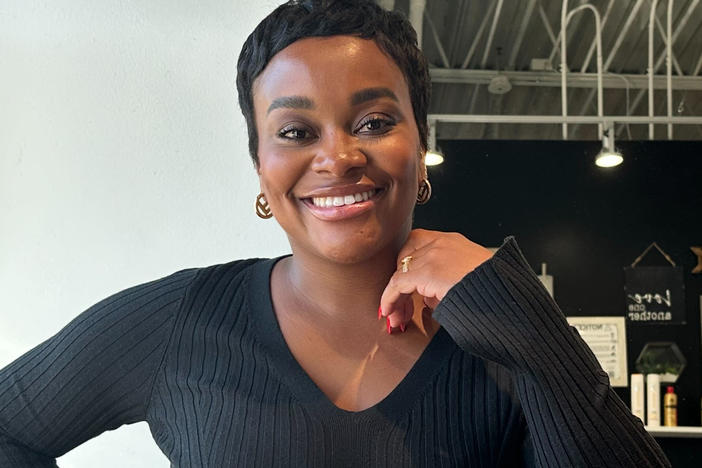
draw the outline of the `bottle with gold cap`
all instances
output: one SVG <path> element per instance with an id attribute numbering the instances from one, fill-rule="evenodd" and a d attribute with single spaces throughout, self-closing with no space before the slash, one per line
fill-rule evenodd
<path id="1" fill-rule="evenodd" d="M 674 392 L 674 386 L 668 386 L 666 392 L 664 396 L 664 426 L 677 426 L 677 396 Z"/>

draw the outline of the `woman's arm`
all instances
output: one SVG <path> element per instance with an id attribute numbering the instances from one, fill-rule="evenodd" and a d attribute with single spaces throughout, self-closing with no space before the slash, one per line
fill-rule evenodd
<path id="1" fill-rule="evenodd" d="M 194 275 L 194 270 L 186 270 L 156 281 L 130 288 L 100 302 L 81 314 L 56 335 L 27 353 L 0 371 L 0 467 L 55 467 L 55 459 L 83 442 L 104 432 L 145 418 L 153 383 L 165 352 L 172 326 L 185 289 Z"/>
<path id="2" fill-rule="evenodd" d="M 602 370 L 593 353 L 573 328 L 569 327 L 564 316 L 524 259 L 513 238 L 509 238 L 495 256 L 470 273 L 449 292 L 436 309 L 434 316 L 447 330 L 461 347 L 471 352 L 504 365 L 514 373 L 517 391 L 526 417 L 538 464 L 544 466 L 670 466 L 657 444 L 610 387 L 608 375 Z"/>
<path id="3" fill-rule="evenodd" d="M 397 272 L 391 284 L 392 291 L 386 291 L 383 306 L 401 316 L 403 297 L 411 291 L 409 282 L 414 282 L 416 291 L 425 291 L 426 302 L 439 301 L 434 316 L 464 350 L 507 367 L 514 375 L 516 390 L 526 418 L 536 463 L 541 466 L 614 466 L 621 467 L 670 466 L 657 444 L 610 387 L 608 377 L 587 345 L 568 324 L 564 316 L 524 259 L 513 238 L 508 238 L 496 254 L 473 266 L 465 276 L 447 291 L 438 285 L 454 284 L 449 280 L 455 265 L 462 262 L 451 257 L 481 257 L 482 248 L 468 241 L 451 238 L 447 241 L 416 242 L 411 267 L 415 270 L 413 276 Z M 419 236 L 429 240 L 428 231 L 423 231 Z M 432 259 L 421 260 L 426 255 Z"/>

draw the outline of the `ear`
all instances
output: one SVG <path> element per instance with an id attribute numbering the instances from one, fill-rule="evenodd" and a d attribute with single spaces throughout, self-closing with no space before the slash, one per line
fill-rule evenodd
<path id="1" fill-rule="evenodd" d="M 262 180 L 262 171 L 260 163 L 254 162 L 254 168 L 259 179 L 259 186 L 261 190 L 262 191 L 263 191 Z"/>
<path id="2" fill-rule="evenodd" d="M 418 178 L 418 185 L 420 185 L 423 180 L 428 178 L 427 167 L 425 163 L 426 154 L 426 150 L 420 149 L 419 153 L 418 172 L 417 170 Z"/>

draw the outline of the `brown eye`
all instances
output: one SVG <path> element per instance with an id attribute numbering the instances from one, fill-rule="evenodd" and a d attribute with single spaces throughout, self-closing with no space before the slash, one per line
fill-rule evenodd
<path id="1" fill-rule="evenodd" d="M 309 131 L 305 129 L 296 127 L 286 127 L 278 133 L 278 136 L 284 139 L 293 140 L 305 140 L 311 137 L 311 135 Z"/>
<path id="2" fill-rule="evenodd" d="M 395 125 L 395 121 L 386 117 L 378 116 L 371 116 L 371 117 L 364 119 L 361 123 L 357 132 L 361 134 L 374 135 L 379 135 L 387 132 Z"/>

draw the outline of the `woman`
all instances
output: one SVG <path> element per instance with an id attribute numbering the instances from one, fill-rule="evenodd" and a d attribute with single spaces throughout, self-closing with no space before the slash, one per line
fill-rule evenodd
<path id="1" fill-rule="evenodd" d="M 256 210 L 264 219 L 273 215 L 288 235 L 293 255 L 271 260 L 247 260 L 186 271 L 118 293 L 90 308 L 59 333 L 0 372 L 0 466 L 54 466 L 54 458 L 103 431 L 146 419 L 156 442 L 174 466 L 517 466 L 666 466 L 665 456 L 613 391 L 591 352 L 567 323 L 524 260 L 512 237 L 495 254 L 459 235 L 411 229 L 414 204 L 427 201 L 431 191 L 423 161 L 427 133 L 428 73 L 410 25 L 397 15 L 383 11 L 371 1 L 308 1 L 287 3 L 268 16 L 249 37 L 240 56 L 237 83 L 241 107 L 248 125 L 250 150 L 261 185 Z"/>

